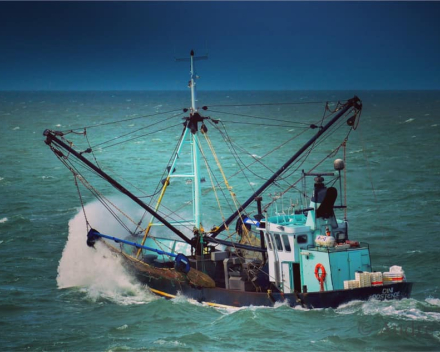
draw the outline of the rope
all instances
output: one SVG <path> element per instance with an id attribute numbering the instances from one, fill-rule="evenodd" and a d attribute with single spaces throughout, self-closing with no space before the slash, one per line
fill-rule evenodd
<path id="1" fill-rule="evenodd" d="M 223 178 L 224 182 L 225 185 L 230 194 L 235 207 L 235 210 L 238 210 L 240 205 L 238 204 L 235 192 L 232 191 L 233 187 L 231 186 L 230 185 L 224 172 L 220 162 L 218 158 L 213 145 L 207 134 L 208 133 L 203 134 L 208 145 L 210 149 L 218 168 Z"/>
<path id="2" fill-rule="evenodd" d="M 307 173 L 311 173 L 312 172 L 326 160 L 330 158 L 336 154 L 339 150 L 339 149 L 345 145 L 347 139 L 343 139 L 345 140 L 337 147 L 326 156 L 322 159 L 310 169 Z M 280 193 L 280 196 L 282 196 L 297 185 L 302 179 L 301 177 L 300 179 L 295 182 L 287 187 L 285 190 Z M 273 199 L 272 201 L 265 205 L 263 211 L 267 211 L 267 210 L 271 204 L 272 205 L 276 200 L 277 199 Z M 304 159 L 300 164 L 294 171 L 295 172 L 298 170 L 305 161 Z M 311 147 L 306 155 L 310 154 L 310 153 L 313 148 Z"/>
<path id="3" fill-rule="evenodd" d="M 209 107 L 239 107 L 258 106 L 269 106 L 290 105 L 301 105 L 316 104 L 320 104 L 327 103 L 324 101 L 312 101 L 310 102 L 295 102 L 275 103 L 260 103 L 240 104 L 221 104 L 209 105 Z"/>
<path id="4" fill-rule="evenodd" d="M 99 168 L 101 168 L 96 158 L 95 153 L 94 153 L 89 141 L 87 134 L 87 131 L 85 127 L 84 129 L 84 135 L 87 141 L 89 148 L 89 149 L 91 152 L 96 164 Z"/>
<path id="5" fill-rule="evenodd" d="M 173 109 L 173 110 L 146 115 L 130 118 L 115 121 L 107 122 L 99 124 L 91 125 L 79 128 L 63 131 L 64 134 L 73 133 L 76 131 L 84 129 L 88 129 L 98 127 L 104 126 L 112 124 L 120 123 L 134 120 L 144 118 L 152 117 L 170 113 L 171 113 L 183 110 L 181 109 Z"/>
<path id="6" fill-rule="evenodd" d="M 83 212 L 86 223 L 86 231 L 88 234 L 88 232 L 91 227 L 88 220 L 86 213 L 85 208 L 82 197 L 77 180 L 77 174 L 73 173 L 74 177 L 75 186 L 76 186 L 78 194 Z"/>
<path id="7" fill-rule="evenodd" d="M 208 176 L 209 176 L 213 191 L 214 191 L 214 195 L 218 206 L 221 217 L 224 223 L 225 219 L 226 220 L 221 206 L 219 198 L 217 194 L 215 183 L 213 179 L 213 175 L 209 166 L 208 163 L 206 156 L 202 148 L 200 142 L 199 144 L 199 148 L 203 158 L 208 171 Z M 227 230 L 229 234 L 229 227 Z"/>
<path id="8" fill-rule="evenodd" d="M 63 156 L 62 152 L 51 145 L 51 148 L 54 152 L 58 158 L 67 169 L 73 173 L 75 180 L 79 179 L 82 184 L 93 194 L 110 213 L 120 224 L 124 228 L 126 229 L 128 233 L 131 233 L 128 228 L 117 215 L 108 205 L 105 198 L 100 196 L 99 192 L 88 183 L 83 176 L 67 157 Z M 83 204 L 83 211 L 85 208 Z M 83 164 L 79 164 L 83 166 Z"/>
<path id="9" fill-rule="evenodd" d="M 228 112 L 224 112 L 216 110 L 210 110 L 210 111 L 217 113 L 235 116 L 242 117 L 246 117 L 265 120 L 283 122 L 291 124 L 305 125 L 303 126 L 307 128 L 311 125 L 310 124 L 301 122 L 295 122 L 286 120 L 276 119 L 251 115 L 234 113 Z M 270 125 L 265 124 L 263 125 L 267 126 L 286 127 L 294 127 L 292 126 Z"/>
<path id="10" fill-rule="evenodd" d="M 144 134 L 116 143 L 103 147 L 100 149 L 105 149 L 124 143 L 153 134 L 164 131 L 168 129 L 176 127 L 181 125 L 181 122 L 177 124 L 173 125 L 151 132 Z M 151 125 L 139 129 L 135 131 L 130 132 L 120 136 L 104 142 L 98 144 L 92 147 L 94 148 L 101 145 L 108 143 L 113 140 L 121 138 L 145 128 L 150 127 L 151 127 Z"/>

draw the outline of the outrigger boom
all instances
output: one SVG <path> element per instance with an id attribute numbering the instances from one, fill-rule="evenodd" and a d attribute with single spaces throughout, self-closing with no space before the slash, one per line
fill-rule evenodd
<path id="1" fill-rule="evenodd" d="M 347 101 L 347 102 L 331 120 L 324 126 L 320 127 L 317 133 L 301 148 L 280 168 L 256 191 L 218 228 L 211 232 L 211 236 L 214 238 L 228 226 L 242 211 L 254 201 L 256 197 L 262 194 L 266 188 L 267 188 L 296 160 L 322 135 L 352 107 L 354 110 L 354 115 L 347 120 L 347 123 L 353 123 L 353 117 L 355 117 L 362 111 L 362 101 L 356 96 Z"/>
<path id="2" fill-rule="evenodd" d="M 92 169 L 110 183 L 114 187 L 122 193 L 125 194 L 135 202 L 151 214 L 161 222 L 174 233 L 187 243 L 191 244 L 190 239 L 149 206 L 146 204 L 123 186 L 98 167 L 84 157 L 79 153 L 72 148 L 57 137 L 57 135 L 62 135 L 62 132 L 54 132 L 46 129 L 43 134 L 46 138 L 45 143 L 51 147 L 54 152 L 58 157 L 62 158 L 65 156 L 58 150 L 54 150 L 50 143 L 54 143 L 61 147 L 77 158 Z"/>

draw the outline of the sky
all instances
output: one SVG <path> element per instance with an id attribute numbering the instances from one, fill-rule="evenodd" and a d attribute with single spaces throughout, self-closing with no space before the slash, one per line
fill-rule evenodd
<path id="1" fill-rule="evenodd" d="M 208 53 L 209 60 L 197 62 L 197 72 L 203 80 L 203 90 L 339 90 L 362 89 L 440 89 L 440 2 L 304 2 L 290 1 L 273 2 L 254 1 L 236 2 L 109 2 L 0 2 L 0 90 L 184 90 L 189 77 L 189 63 L 175 61 L 175 57 L 188 57 L 192 48 L 199 56 Z"/>

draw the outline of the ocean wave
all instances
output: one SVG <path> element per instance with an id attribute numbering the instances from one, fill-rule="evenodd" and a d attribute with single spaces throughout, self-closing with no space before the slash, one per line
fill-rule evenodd
<path id="1" fill-rule="evenodd" d="M 124 268 L 119 257 L 117 257 L 101 242 L 96 243 L 94 248 L 89 248 L 86 244 L 84 233 L 86 225 L 82 210 L 69 222 L 69 235 L 59 263 L 57 281 L 58 289 L 79 288 L 81 292 L 85 293 L 87 298 L 93 301 L 108 300 L 121 305 L 146 304 L 158 298 L 136 281 Z M 94 216 L 94 226 L 101 229 L 106 233 L 112 233 L 110 229 L 119 229 L 115 219 L 108 217 L 106 211 L 98 202 L 85 205 L 86 211 Z"/>
<path id="2" fill-rule="evenodd" d="M 365 315 L 375 316 L 378 315 L 383 317 L 392 318 L 399 320 L 425 322 L 440 322 L 440 313 L 428 310 L 429 308 L 425 302 L 422 302 L 415 299 L 405 299 L 397 301 L 378 301 L 372 300 L 364 303 L 361 307 L 361 312 Z"/>
<path id="3" fill-rule="evenodd" d="M 342 305 L 335 309 L 335 314 L 347 315 L 360 314 L 364 316 L 378 316 L 400 320 L 423 322 L 440 322 L 440 312 L 433 311 L 432 307 L 440 307 L 440 299 L 434 298 L 428 298 L 424 301 L 419 301 L 415 299 L 408 299 L 388 301 L 368 300 L 370 301 L 352 301 Z"/>
<path id="4" fill-rule="evenodd" d="M 0 218 L 0 223 L 5 223 L 9 220 L 7 219 L 9 218 L 5 217 L 1 219 Z"/>

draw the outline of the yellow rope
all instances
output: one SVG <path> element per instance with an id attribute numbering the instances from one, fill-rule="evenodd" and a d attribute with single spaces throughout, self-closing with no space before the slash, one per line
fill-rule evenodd
<path id="1" fill-rule="evenodd" d="M 224 215 L 216 189 L 214 181 L 212 177 L 212 173 L 211 173 L 208 165 L 206 156 L 204 152 L 200 142 L 199 143 L 199 149 L 201 153 L 205 163 L 208 174 L 214 193 L 223 222 L 226 220 Z M 227 228 L 228 233 L 229 235 L 229 228 Z"/>
<path id="2" fill-rule="evenodd" d="M 213 146 L 212 143 L 207 135 L 207 133 L 204 133 L 205 140 L 206 140 L 209 147 L 218 167 L 222 175 L 225 185 L 230 193 L 232 199 L 234 203 L 235 209 L 237 210 L 239 209 L 239 205 L 237 201 L 235 193 L 232 190 L 232 186 L 230 186 L 221 165 Z M 239 211 L 239 215 L 241 218 L 241 214 Z"/>
<path id="3" fill-rule="evenodd" d="M 157 202 L 154 210 L 157 212 L 161 203 L 166 190 L 170 182 L 169 183 L 170 176 L 168 175 L 163 185 L 163 187 L 161 193 Z M 142 247 L 144 245 L 154 221 L 154 216 L 152 216 L 148 225 L 145 231 L 144 230 L 144 235 L 142 240 L 141 243 Z M 143 249 L 139 248 L 136 255 L 136 258 L 138 258 Z"/>

